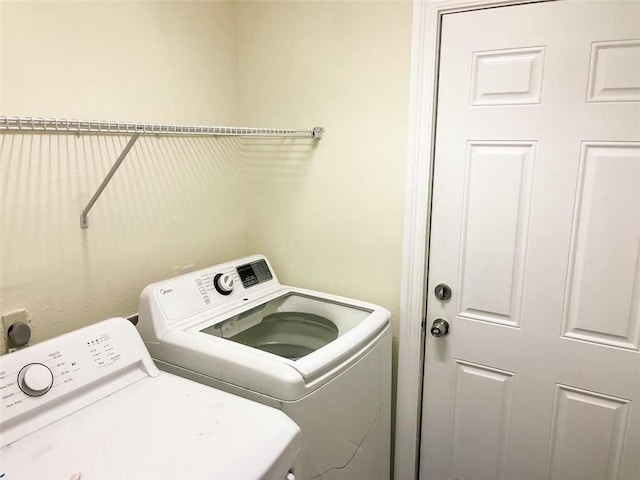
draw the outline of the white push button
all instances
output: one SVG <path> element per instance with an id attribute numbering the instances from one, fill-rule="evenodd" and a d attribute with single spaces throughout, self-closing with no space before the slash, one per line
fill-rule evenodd
<path id="1" fill-rule="evenodd" d="M 48 392 L 53 384 L 53 374 L 45 365 L 37 363 L 25 365 L 18 375 L 18 383 L 22 391 L 26 394 L 32 396 L 40 396 Z"/>

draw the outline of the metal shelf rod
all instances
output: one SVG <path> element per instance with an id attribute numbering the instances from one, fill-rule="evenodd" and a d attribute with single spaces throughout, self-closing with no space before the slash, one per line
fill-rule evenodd
<path id="1" fill-rule="evenodd" d="M 307 130 L 217 126 L 166 124 L 141 123 L 87 120 L 75 120 L 45 118 L 0 116 L 0 133 L 54 133 L 66 134 L 70 133 L 81 134 L 104 134 L 121 135 L 132 134 L 166 136 L 212 136 L 275 137 L 291 137 L 321 139 L 325 128 L 317 127 Z"/>
<path id="2" fill-rule="evenodd" d="M 221 136 L 299 138 L 322 139 L 324 131 L 324 127 L 315 127 L 310 130 L 276 129 L 266 128 L 209 126 L 193 125 L 161 124 L 104 121 L 90 120 L 75 120 L 27 117 L 16 117 L 0 116 L 0 133 L 35 133 L 58 134 L 131 135 L 131 137 L 116 161 L 82 212 L 80 222 L 81 228 L 88 228 L 88 213 L 102 193 L 140 136 Z"/>

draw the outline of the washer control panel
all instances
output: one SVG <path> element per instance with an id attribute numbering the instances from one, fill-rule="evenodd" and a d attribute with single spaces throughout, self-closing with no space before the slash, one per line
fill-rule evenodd
<path id="1" fill-rule="evenodd" d="M 241 280 L 244 287 L 246 288 L 271 280 L 273 276 L 264 258 L 256 261 L 238 266 L 236 270 Z"/>
<path id="2" fill-rule="evenodd" d="M 127 319 L 110 319 L 0 357 L 0 433 L 4 434 L 3 430 L 8 421 L 27 412 L 34 415 L 48 405 L 58 406 L 60 398 L 80 389 L 86 391 L 94 386 L 106 384 L 114 380 L 118 371 L 125 369 L 130 371 L 132 364 L 149 365 L 151 374 L 157 372 L 134 326 Z M 150 374 L 140 371 L 140 378 Z"/>
<path id="3" fill-rule="evenodd" d="M 276 276 L 267 259 L 261 255 L 256 255 L 179 276 L 147 286 L 141 297 L 138 328 L 145 329 L 145 323 L 153 323 L 148 312 L 159 309 L 162 313 L 153 317 L 157 318 L 162 317 L 167 325 L 200 312 L 247 298 L 256 292 L 279 286 Z"/>

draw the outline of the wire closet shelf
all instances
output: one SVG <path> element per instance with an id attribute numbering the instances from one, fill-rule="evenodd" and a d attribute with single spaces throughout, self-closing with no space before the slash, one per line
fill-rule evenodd
<path id="1" fill-rule="evenodd" d="M 243 127 L 212 126 L 123 122 L 87 120 L 0 116 L 0 133 L 24 133 L 110 135 L 130 135 L 131 137 L 116 161 L 81 214 L 80 224 L 81 228 L 88 228 L 88 214 L 95 203 L 140 136 L 222 136 L 288 138 L 306 138 L 316 140 L 323 139 L 324 127 L 316 127 L 304 130 Z"/>
<path id="2" fill-rule="evenodd" d="M 166 136 L 242 136 L 265 137 L 289 137 L 321 139 L 324 131 L 323 127 L 315 127 L 311 129 L 283 129 L 265 128 L 192 125 L 145 123 L 87 120 L 22 117 L 14 117 L 0 116 L 0 130 L 4 133 L 16 133 L 21 132 L 28 133 L 95 134 L 102 135 L 106 134 L 125 135 L 132 134 Z"/>

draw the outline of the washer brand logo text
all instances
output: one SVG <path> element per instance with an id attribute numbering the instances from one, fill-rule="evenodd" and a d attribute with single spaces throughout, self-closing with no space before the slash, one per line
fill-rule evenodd
<path id="1" fill-rule="evenodd" d="M 161 289 L 160 291 L 161 295 L 163 295 L 173 292 L 173 289 Z"/>

